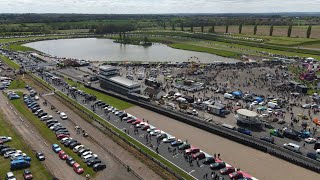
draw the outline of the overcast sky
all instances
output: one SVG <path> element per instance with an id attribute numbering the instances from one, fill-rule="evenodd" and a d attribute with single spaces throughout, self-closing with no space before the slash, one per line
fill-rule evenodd
<path id="1" fill-rule="evenodd" d="M 90 13 L 113 14 L 146 14 L 153 13 L 151 14 L 166 13 L 248 13 L 271 12 L 320 12 L 320 0 L 0 0 L 0 13 Z"/>

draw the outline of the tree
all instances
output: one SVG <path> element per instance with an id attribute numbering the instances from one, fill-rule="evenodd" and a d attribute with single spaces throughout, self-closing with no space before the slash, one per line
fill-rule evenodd
<path id="1" fill-rule="evenodd" d="M 256 35 L 257 31 L 257 23 L 254 27 L 254 31 L 253 29 L 254 32 L 254 35 Z"/>
<path id="2" fill-rule="evenodd" d="M 240 24 L 239 27 L 239 34 L 243 33 L 242 32 L 242 26 L 244 25 Z"/>
<path id="3" fill-rule="evenodd" d="M 309 25 L 307 31 L 307 38 L 310 38 L 311 34 L 312 27 L 313 26 Z"/>
<path id="4" fill-rule="evenodd" d="M 274 27 L 275 26 L 271 25 L 269 35 L 272 36 L 273 34 Z"/>
<path id="5" fill-rule="evenodd" d="M 166 23 L 164 22 L 163 24 L 163 28 L 166 29 Z"/>
<path id="6" fill-rule="evenodd" d="M 292 29 L 292 25 L 290 25 L 288 29 L 287 36 L 287 37 L 291 37 Z"/>
<path id="7" fill-rule="evenodd" d="M 144 42 L 145 44 L 150 42 L 149 41 L 149 40 L 147 36 L 144 36 Z"/>
<path id="8" fill-rule="evenodd" d="M 201 31 L 203 34 L 204 30 L 204 26 L 205 25 L 201 24 Z"/>
<path id="9" fill-rule="evenodd" d="M 95 32 L 94 28 L 90 28 L 89 33 L 95 33 Z"/>
<path id="10" fill-rule="evenodd" d="M 191 23 L 191 26 L 190 29 L 191 27 L 190 31 L 193 32 L 193 23 Z"/>
<path id="11" fill-rule="evenodd" d="M 228 33 L 229 27 L 229 25 L 226 25 L 225 33 Z"/>
<path id="12" fill-rule="evenodd" d="M 184 25 L 182 21 L 180 23 L 181 31 L 184 31 Z"/>
<path id="13" fill-rule="evenodd" d="M 172 30 L 175 30 L 175 24 L 176 23 L 172 22 Z"/>

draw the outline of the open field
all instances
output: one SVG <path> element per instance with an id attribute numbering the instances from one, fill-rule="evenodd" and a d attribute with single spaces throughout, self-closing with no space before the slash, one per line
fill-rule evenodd
<path id="1" fill-rule="evenodd" d="M 17 132 L 12 125 L 7 122 L 6 121 L 2 111 L 0 111 L 0 135 L 8 136 L 12 137 L 12 141 L 7 143 L 5 143 L 11 147 L 21 150 L 25 153 L 32 158 L 31 165 L 30 169 L 35 179 L 52 179 L 52 177 L 49 173 L 41 163 L 41 162 L 36 159 L 35 154 L 32 150 L 25 142 Z M 10 160 L 3 157 L 0 157 L 0 178 L 5 177 L 5 174 L 10 171 Z M 13 172 L 16 176 L 19 179 L 23 179 L 22 174 L 23 174 L 23 170 L 18 170 L 20 171 L 15 171 Z"/>
<path id="2" fill-rule="evenodd" d="M 17 79 L 12 81 L 8 88 L 9 89 L 21 89 L 25 88 L 26 84 L 24 81 L 19 78 L 17 78 Z"/>
<path id="3" fill-rule="evenodd" d="M 16 63 L 5 56 L 4 56 L 0 54 L 0 59 L 4 61 L 3 62 L 9 66 L 10 67 L 16 70 L 20 68 L 20 66 Z"/>
<path id="4" fill-rule="evenodd" d="M 15 51 L 24 51 L 22 52 L 31 51 L 37 51 L 32 48 L 24 46 L 19 43 L 16 44 L 10 44 L 8 47 L 8 49 Z"/>
<path id="5" fill-rule="evenodd" d="M 43 137 L 46 137 L 47 141 L 51 144 L 59 144 L 59 142 L 56 138 L 53 132 L 49 129 L 47 127 L 43 122 L 39 121 L 39 119 L 31 113 L 27 107 L 26 108 L 25 104 L 22 99 L 19 99 L 11 101 L 12 103 L 15 107 L 28 121 L 32 123 L 34 127 L 38 130 Z M 60 146 L 62 150 L 64 150 L 67 154 L 75 159 L 81 166 L 82 167 L 86 167 L 86 164 L 82 161 L 80 157 L 75 154 L 72 150 L 63 146 Z M 93 177 L 95 173 L 92 168 L 85 168 L 84 174 L 89 174 Z M 22 96 L 22 93 L 20 92 L 17 93 Z"/>

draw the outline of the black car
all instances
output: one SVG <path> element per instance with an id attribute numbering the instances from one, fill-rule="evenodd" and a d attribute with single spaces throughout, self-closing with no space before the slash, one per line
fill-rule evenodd
<path id="1" fill-rule="evenodd" d="M 71 141 L 67 141 L 64 145 L 64 146 L 68 147 L 73 143 L 78 141 L 73 139 Z"/>
<path id="2" fill-rule="evenodd" d="M 215 163 L 215 159 L 212 157 L 208 157 L 204 159 L 206 160 L 203 161 L 203 164 L 207 164 L 206 165 Z"/>
<path id="3" fill-rule="evenodd" d="M 156 138 L 159 140 L 161 140 L 167 137 L 167 134 L 162 134 Z"/>
<path id="4" fill-rule="evenodd" d="M 32 109 L 32 113 L 34 113 L 40 109 L 42 109 L 40 107 L 36 107 Z"/>
<path id="5" fill-rule="evenodd" d="M 178 147 L 179 150 L 183 150 L 188 149 L 191 147 L 190 144 L 185 143 L 179 146 Z"/>
<path id="6" fill-rule="evenodd" d="M 121 118 L 127 117 L 127 113 L 123 112 L 125 113 L 122 113 L 118 116 Z"/>
<path id="7" fill-rule="evenodd" d="M 100 171 L 106 168 L 106 165 L 102 163 L 98 163 L 93 165 L 93 169 L 95 172 Z"/>
<path id="8" fill-rule="evenodd" d="M 47 125 L 51 123 L 58 123 L 58 120 L 48 120 L 47 122 L 46 120 L 46 125 Z"/>
<path id="9" fill-rule="evenodd" d="M 218 170 L 226 167 L 226 164 L 223 162 L 218 162 L 210 164 L 210 168 L 213 170 Z"/>
<path id="10" fill-rule="evenodd" d="M 43 153 L 39 152 L 36 153 L 36 158 L 40 161 L 44 161 L 45 159 L 45 157 Z"/>
<path id="11" fill-rule="evenodd" d="M 41 112 L 43 113 L 40 113 L 37 115 L 38 117 L 39 118 L 43 116 L 45 116 L 49 114 L 45 112 Z"/>
<path id="12" fill-rule="evenodd" d="M 94 165 L 94 164 L 101 163 L 101 160 L 99 159 L 95 159 L 87 161 L 87 165 L 90 167 Z"/>
<path id="13" fill-rule="evenodd" d="M 268 136 L 259 137 L 261 138 L 259 139 L 273 144 L 274 142 L 274 138 L 269 136 Z"/>
<path id="14" fill-rule="evenodd" d="M 0 152 L 2 149 L 9 148 L 9 146 L 7 145 L 0 145 Z"/>
<path id="15" fill-rule="evenodd" d="M 68 156 L 67 160 L 66 158 L 66 163 L 70 166 L 72 167 L 75 162 L 75 161 L 72 157 Z"/>
<path id="16" fill-rule="evenodd" d="M 66 128 L 60 125 L 60 126 L 57 127 L 53 129 L 56 133 L 57 132 L 63 130 L 68 130 Z"/>
<path id="17" fill-rule="evenodd" d="M 71 135 L 70 134 L 69 132 L 62 131 L 57 132 L 55 133 L 56 135 L 57 136 L 61 134 L 67 135 Z"/>
<path id="18" fill-rule="evenodd" d="M 0 151 L 0 155 L 2 155 L 3 156 L 6 152 L 11 151 L 17 150 L 14 148 L 5 148 Z"/>
<path id="19" fill-rule="evenodd" d="M 70 144 L 69 147 L 71 149 L 72 149 L 77 146 L 82 144 L 79 142 L 74 142 Z"/>

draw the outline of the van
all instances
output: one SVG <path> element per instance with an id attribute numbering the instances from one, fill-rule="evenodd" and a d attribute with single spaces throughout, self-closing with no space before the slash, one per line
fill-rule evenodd
<path id="1" fill-rule="evenodd" d="M 282 146 L 285 148 L 289 150 L 293 151 L 297 153 L 300 153 L 300 146 L 293 143 L 286 143 Z"/>
<path id="2" fill-rule="evenodd" d="M 278 104 L 274 102 L 268 102 L 267 105 L 269 108 L 275 109 L 279 108 Z"/>
<path id="3" fill-rule="evenodd" d="M 229 99 L 234 100 L 235 98 L 232 94 L 226 93 L 225 92 L 224 97 L 225 99 Z"/>

